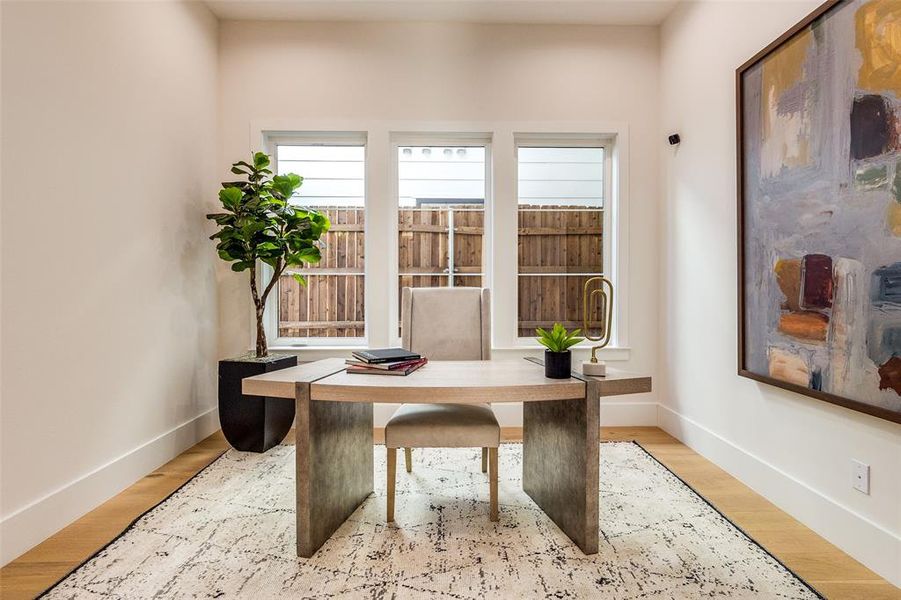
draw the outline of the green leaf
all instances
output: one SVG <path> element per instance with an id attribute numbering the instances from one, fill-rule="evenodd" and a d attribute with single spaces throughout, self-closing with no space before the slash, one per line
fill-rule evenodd
<path id="1" fill-rule="evenodd" d="M 555 323 L 550 332 L 542 328 L 536 328 L 537 340 L 540 344 L 544 346 L 553 352 L 563 352 L 585 339 L 577 336 L 581 333 L 580 329 L 576 329 L 568 333 L 561 323 Z"/>
<path id="2" fill-rule="evenodd" d="M 256 152 L 253 156 L 254 169 L 264 169 L 269 166 L 271 161 L 269 156 L 262 152 Z"/>
<path id="3" fill-rule="evenodd" d="M 266 228 L 268 224 L 264 222 L 256 221 L 249 221 L 241 227 L 241 231 L 242 235 L 246 240 L 250 241 L 254 235 L 255 235 Z"/>
<path id="4" fill-rule="evenodd" d="M 311 232 L 314 237 L 318 238 L 330 229 L 330 222 L 326 215 L 312 210 L 307 212 L 309 220 Z"/>
<path id="5" fill-rule="evenodd" d="M 214 220 L 218 225 L 222 226 L 227 225 L 231 225 L 235 219 L 235 215 L 231 213 L 216 213 L 212 214 L 207 214 L 206 217 L 207 219 Z"/>
<path id="6" fill-rule="evenodd" d="M 301 286 L 306 287 L 307 283 L 306 278 L 302 275 L 297 273 L 293 273 L 292 276 Z"/>
<path id="7" fill-rule="evenodd" d="M 231 269 L 236 272 L 241 272 L 245 270 L 254 266 L 254 261 L 240 261 L 235 263 L 231 267 Z"/>
<path id="8" fill-rule="evenodd" d="M 242 181 L 232 181 L 230 182 L 222 182 L 221 185 L 224 188 L 238 188 L 244 190 L 248 189 L 249 183 Z"/>
<path id="9" fill-rule="evenodd" d="M 318 263 L 321 259 L 321 255 L 320 251 L 318 247 L 311 247 L 303 249 L 298 253 L 302 261 L 309 263 Z"/>
<path id="10" fill-rule="evenodd" d="M 234 211 L 236 211 L 240 205 L 243 197 L 243 193 L 240 189 L 233 187 L 224 188 L 219 191 L 219 198 L 225 208 Z"/>
<path id="11" fill-rule="evenodd" d="M 563 342 L 562 346 L 563 350 L 566 350 L 573 346 L 574 346 L 583 340 L 583 338 L 569 338 Z"/>
<path id="12" fill-rule="evenodd" d="M 219 239 L 223 241 L 229 241 L 237 237 L 240 237 L 237 231 L 232 227 L 226 227 L 209 237 L 212 239 Z"/>
<path id="13" fill-rule="evenodd" d="M 293 173 L 289 173 L 284 175 L 277 175 L 272 178 L 272 189 L 277 192 L 285 199 L 290 198 L 296 189 L 301 186 L 303 179 L 298 175 Z"/>

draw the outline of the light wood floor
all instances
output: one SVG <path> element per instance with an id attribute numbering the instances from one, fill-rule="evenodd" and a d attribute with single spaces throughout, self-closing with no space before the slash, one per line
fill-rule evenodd
<path id="1" fill-rule="evenodd" d="M 602 439 L 607 440 L 635 440 L 781 561 L 830 599 L 867 600 L 901 600 L 901 591 L 823 539 L 725 472 L 658 428 L 652 427 L 630 427 L 626 428 L 602 428 Z M 7 600 L 33 598 L 75 568 L 122 532 L 133 520 L 165 498 L 226 450 L 227 444 L 219 432 L 204 440 L 4 567 L 0 571 L 0 598 Z M 501 436 L 507 441 L 521 440 L 521 428 L 504 428 Z M 383 431 L 376 430 L 373 437 L 377 443 L 383 440 Z"/>

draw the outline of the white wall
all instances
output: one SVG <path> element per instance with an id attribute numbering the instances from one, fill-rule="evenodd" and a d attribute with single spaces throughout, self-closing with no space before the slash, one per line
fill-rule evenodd
<path id="1" fill-rule="evenodd" d="M 224 21 L 220 29 L 221 150 L 218 163 L 225 178 L 225 167 L 259 146 L 260 123 L 369 123 L 393 121 L 458 123 L 589 122 L 625 123 L 628 127 L 630 179 L 629 186 L 630 233 L 628 278 L 630 293 L 630 359 L 615 366 L 655 375 L 657 355 L 657 185 L 659 132 L 658 119 L 658 33 L 655 27 L 530 26 L 445 23 L 311 23 Z M 246 278 L 223 272 L 220 293 L 221 356 L 243 352 L 250 343 L 250 313 Z M 601 413 L 604 424 L 656 424 L 656 395 L 649 394 L 616 399 Z M 504 424 L 516 425 L 520 418 L 518 408 L 499 409 Z M 366 296 L 371 310 L 387 310 L 387 291 L 383 297 Z M 369 198 L 370 202 L 390 204 L 391 199 Z M 370 236 L 381 229 L 370 219 Z M 379 410 L 376 422 L 385 417 Z M 515 242 L 507 250 L 515 253 Z"/>
<path id="2" fill-rule="evenodd" d="M 213 251 L 204 214 L 215 196 L 217 22 L 202 4 L 169 2 L 21 3 L 2 2 L 2 362 L 1 563 L 8 561 L 219 427 L 215 407 L 217 301 Z"/>
<path id="3" fill-rule="evenodd" d="M 807 525 L 897 585 L 901 579 L 901 426 L 736 376 L 736 207 L 734 70 L 818 5 L 820 0 L 800 2 L 714 2 L 681 5 L 661 28 L 661 105 L 663 133 L 680 132 L 683 142 L 677 149 L 666 148 L 662 164 L 661 258 L 662 278 L 660 289 L 661 367 L 667 378 L 661 381 L 660 424 Z M 851 458 L 871 464 L 871 494 L 867 496 L 851 489 Z"/>

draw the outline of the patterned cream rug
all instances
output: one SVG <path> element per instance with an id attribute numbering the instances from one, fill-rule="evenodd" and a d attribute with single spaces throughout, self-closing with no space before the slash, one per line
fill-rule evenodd
<path id="1" fill-rule="evenodd" d="M 163 598 L 434 598 L 438 599 L 513 598 L 687 599 L 696 598 L 808 599 L 820 597 L 636 444 L 620 442 L 601 444 L 600 552 L 585 557 L 521 490 L 521 445 L 508 443 L 500 448 L 500 523 L 488 522 L 487 476 L 481 473 L 479 450 L 414 450 L 414 473 L 406 474 L 399 455 L 396 525 L 385 524 L 385 449 L 376 446 L 375 492 L 311 560 L 295 557 L 293 446 L 279 446 L 262 455 L 229 451 L 165 501 L 137 521 L 123 535 L 47 593 L 47 598 L 124 599 Z"/>

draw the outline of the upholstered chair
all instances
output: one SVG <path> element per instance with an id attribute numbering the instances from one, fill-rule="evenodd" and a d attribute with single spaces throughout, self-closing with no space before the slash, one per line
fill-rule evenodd
<path id="1" fill-rule="evenodd" d="M 391 418 L 384 429 L 388 468 L 387 481 L 387 521 L 394 521 L 396 469 L 396 449 L 405 448 L 406 472 L 412 472 L 412 448 L 482 447 L 482 472 L 489 471 L 489 520 L 498 521 L 497 477 L 498 450 L 500 439 L 500 427 L 489 404 L 404 404 Z M 490 360 L 490 295 L 488 289 L 472 288 L 404 288 L 402 293 L 401 328 L 403 347 L 427 357 L 430 361 L 453 360 Z"/>

